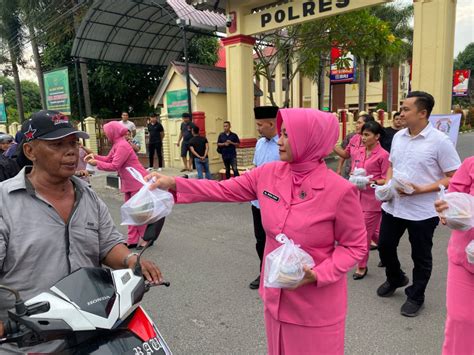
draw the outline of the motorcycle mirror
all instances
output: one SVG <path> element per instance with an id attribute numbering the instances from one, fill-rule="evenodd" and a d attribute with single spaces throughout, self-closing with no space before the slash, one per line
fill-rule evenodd
<path id="1" fill-rule="evenodd" d="M 142 276 L 142 272 L 140 264 L 140 260 L 142 255 L 148 247 L 152 245 L 158 238 L 160 234 L 164 224 L 165 219 L 164 217 L 153 224 L 148 224 L 143 237 L 143 240 L 147 242 L 145 246 L 138 255 L 136 263 L 134 269 L 134 274 L 138 276 Z"/>

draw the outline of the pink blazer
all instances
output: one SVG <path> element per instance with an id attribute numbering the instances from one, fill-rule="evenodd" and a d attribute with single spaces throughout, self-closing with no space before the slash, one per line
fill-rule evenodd
<path id="1" fill-rule="evenodd" d="M 123 138 L 114 142 L 111 150 L 107 156 L 96 156 L 97 164 L 98 169 L 106 171 L 117 171 L 121 180 L 121 192 L 137 192 L 143 185 L 130 175 L 126 169 L 126 167 L 133 167 L 143 175 L 141 176 L 146 176 L 148 173 L 142 165 L 130 144 Z"/>
<path id="2" fill-rule="evenodd" d="M 366 150 L 365 146 L 361 146 L 357 151 L 353 151 L 351 157 L 354 164 L 354 168 L 363 168 L 367 171 L 367 175 L 373 175 L 373 180 L 385 179 L 387 171 L 390 165 L 389 158 L 389 153 L 383 149 L 379 142 L 376 147 L 372 151 L 370 156 L 366 158 Z M 375 190 L 368 185 L 366 190 L 360 190 L 360 200 L 362 208 L 364 212 L 381 212 L 381 205 L 382 203 L 375 198 Z"/>
<path id="3" fill-rule="evenodd" d="M 474 274 L 474 264 L 469 264 L 465 250 L 466 246 L 474 239 L 474 228 L 466 231 L 459 231 L 453 230 L 448 246 L 448 256 L 449 260 L 456 264 L 464 267 L 465 269 Z M 474 195 L 474 157 L 470 157 L 465 160 L 450 181 L 449 188 L 449 192 L 462 192 Z"/>
<path id="4" fill-rule="evenodd" d="M 284 233 L 313 257 L 316 265 L 314 269 L 318 279 L 317 283 L 303 286 L 294 291 L 263 287 L 263 281 L 260 285 L 260 293 L 265 306 L 275 319 L 289 323 L 310 326 L 326 326 L 342 321 L 346 316 L 347 300 L 346 273 L 365 256 L 367 248 L 365 225 L 356 187 L 351 184 L 322 164 L 303 182 L 302 188 L 306 193 L 305 198 L 296 197 L 292 199 L 292 180 L 288 163 L 272 162 L 252 170 L 236 178 L 219 182 L 207 180 L 197 180 L 177 178 L 175 198 L 178 203 L 187 203 L 203 201 L 243 202 L 258 199 L 261 208 L 262 220 L 267 237 L 264 256 L 281 245 L 274 238 L 280 233 Z"/>

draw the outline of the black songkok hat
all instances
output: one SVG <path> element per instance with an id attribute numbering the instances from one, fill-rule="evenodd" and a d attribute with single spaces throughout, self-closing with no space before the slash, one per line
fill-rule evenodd
<path id="1" fill-rule="evenodd" d="M 275 119 L 277 115 L 277 113 L 279 109 L 277 106 L 261 106 L 259 107 L 255 107 L 254 109 L 255 119 Z"/>

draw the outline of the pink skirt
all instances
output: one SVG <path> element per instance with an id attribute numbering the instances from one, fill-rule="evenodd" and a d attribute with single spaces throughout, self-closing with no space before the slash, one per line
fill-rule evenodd
<path id="1" fill-rule="evenodd" d="M 276 320 L 271 316 L 268 310 L 265 310 L 264 315 L 266 328 L 268 351 L 268 355 L 303 355 L 307 354 L 316 355 L 344 355 L 344 350 L 345 321 L 340 322 L 333 325 L 321 327 L 310 327 L 287 323 Z"/>
<path id="2" fill-rule="evenodd" d="M 455 355 L 474 354 L 474 343 L 473 339 L 474 333 L 474 275 L 461 266 L 453 263 L 449 262 L 448 268 L 447 285 L 447 317 L 445 327 L 445 338 L 442 351 L 443 355 Z"/>

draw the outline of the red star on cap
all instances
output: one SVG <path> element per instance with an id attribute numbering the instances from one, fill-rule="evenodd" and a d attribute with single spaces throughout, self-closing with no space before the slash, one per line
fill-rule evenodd
<path id="1" fill-rule="evenodd" d="M 32 140 L 34 138 L 34 134 L 35 134 L 37 130 L 36 129 L 32 129 L 31 125 L 30 125 L 28 130 L 25 134 L 25 137 L 27 141 Z"/>

